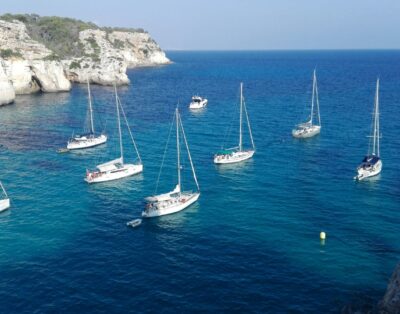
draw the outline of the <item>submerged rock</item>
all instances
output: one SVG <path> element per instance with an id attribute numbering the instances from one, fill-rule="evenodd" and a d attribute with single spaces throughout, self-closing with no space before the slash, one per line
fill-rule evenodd
<path id="1" fill-rule="evenodd" d="M 390 280 L 384 297 L 380 303 L 380 313 L 391 314 L 400 314 L 400 264 L 398 264 L 393 273 Z"/>

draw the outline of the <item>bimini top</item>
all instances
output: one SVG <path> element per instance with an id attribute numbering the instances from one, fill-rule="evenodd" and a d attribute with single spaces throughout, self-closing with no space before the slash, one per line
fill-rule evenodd
<path id="1" fill-rule="evenodd" d="M 102 172 L 110 171 L 120 169 L 122 165 L 122 158 L 118 158 L 116 159 L 99 165 L 98 164 L 96 168 Z"/>
<path id="2" fill-rule="evenodd" d="M 380 160 L 380 158 L 374 155 L 370 155 L 365 157 L 364 158 L 362 162 L 363 164 L 374 165 Z"/>
<path id="3" fill-rule="evenodd" d="M 298 128 L 299 129 L 307 128 L 311 126 L 311 121 L 306 121 L 308 122 L 301 123 L 295 126 Z"/>
<path id="4" fill-rule="evenodd" d="M 88 132 L 89 133 L 78 134 L 73 137 L 75 138 L 88 138 L 94 135 L 94 133 Z"/>
<path id="5" fill-rule="evenodd" d="M 181 192 L 179 184 L 178 184 L 173 191 L 166 193 L 154 196 L 147 197 L 146 200 L 149 202 L 160 202 L 164 201 L 169 200 L 173 197 L 177 195 L 176 194 Z"/>
<path id="6" fill-rule="evenodd" d="M 223 149 L 225 150 L 221 150 L 216 153 L 216 155 L 231 155 L 233 152 L 233 150 Z"/>
<path id="7" fill-rule="evenodd" d="M 193 102 L 201 102 L 203 100 L 202 97 L 198 96 L 193 96 L 192 99 Z"/>

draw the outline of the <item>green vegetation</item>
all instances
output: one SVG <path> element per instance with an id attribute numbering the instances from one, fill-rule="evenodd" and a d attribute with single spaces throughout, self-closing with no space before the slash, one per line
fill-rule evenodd
<path id="1" fill-rule="evenodd" d="M 90 45 L 93 50 L 94 51 L 92 55 L 96 55 L 98 58 L 98 56 L 100 52 L 100 47 L 94 37 L 89 37 L 91 38 L 86 38 L 86 40 Z"/>
<path id="2" fill-rule="evenodd" d="M 8 21 L 17 20 L 22 22 L 26 25 L 28 33 L 32 39 L 40 42 L 53 51 L 55 55 L 52 58 L 56 56 L 60 59 L 75 57 L 79 57 L 85 54 L 82 43 L 79 42 L 79 32 L 88 29 L 100 29 L 106 31 L 107 34 L 113 31 L 132 32 L 146 32 L 140 28 L 136 29 L 132 28 L 118 28 L 104 27 L 102 28 L 93 23 L 74 19 L 51 16 L 52 17 L 44 17 L 34 14 L 5 14 L 0 17 L 0 19 Z M 98 55 L 100 51 L 100 48 L 94 38 L 87 40 L 93 49 L 97 59 L 99 59 Z M 120 43 L 116 43 L 118 46 Z"/>
<path id="3" fill-rule="evenodd" d="M 72 61 L 69 67 L 69 69 L 80 69 L 81 67 L 80 61 Z"/>
<path id="4" fill-rule="evenodd" d="M 115 39 L 112 43 L 114 47 L 114 48 L 119 49 L 124 48 L 125 46 L 124 42 L 118 39 Z"/>
<path id="5" fill-rule="evenodd" d="M 12 49 L 0 49 L 0 57 L 4 59 L 9 59 L 14 57 L 21 58 L 22 58 L 22 56 L 20 52 L 11 50 Z"/>
<path id="6" fill-rule="evenodd" d="M 49 55 L 42 60 L 49 61 L 59 61 L 60 59 L 58 55 L 53 53 L 50 55 Z"/>

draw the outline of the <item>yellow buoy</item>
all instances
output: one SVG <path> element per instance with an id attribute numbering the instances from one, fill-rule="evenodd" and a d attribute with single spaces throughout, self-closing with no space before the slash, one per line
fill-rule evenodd
<path id="1" fill-rule="evenodd" d="M 320 238 L 321 240 L 325 240 L 326 238 L 326 233 L 322 231 L 320 233 Z"/>

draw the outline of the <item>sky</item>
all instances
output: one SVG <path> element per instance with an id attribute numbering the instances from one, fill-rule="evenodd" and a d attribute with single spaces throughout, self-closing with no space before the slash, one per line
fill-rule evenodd
<path id="1" fill-rule="evenodd" d="M 142 27 L 148 31 L 164 50 L 232 50 L 331 49 L 400 49 L 400 38 L 398 34 L 400 27 L 400 0 L 190 0 L 20 0 L 0 0 L 0 13 L 35 13 L 41 15 L 53 15 L 71 17 L 93 22 L 101 26 Z"/>

